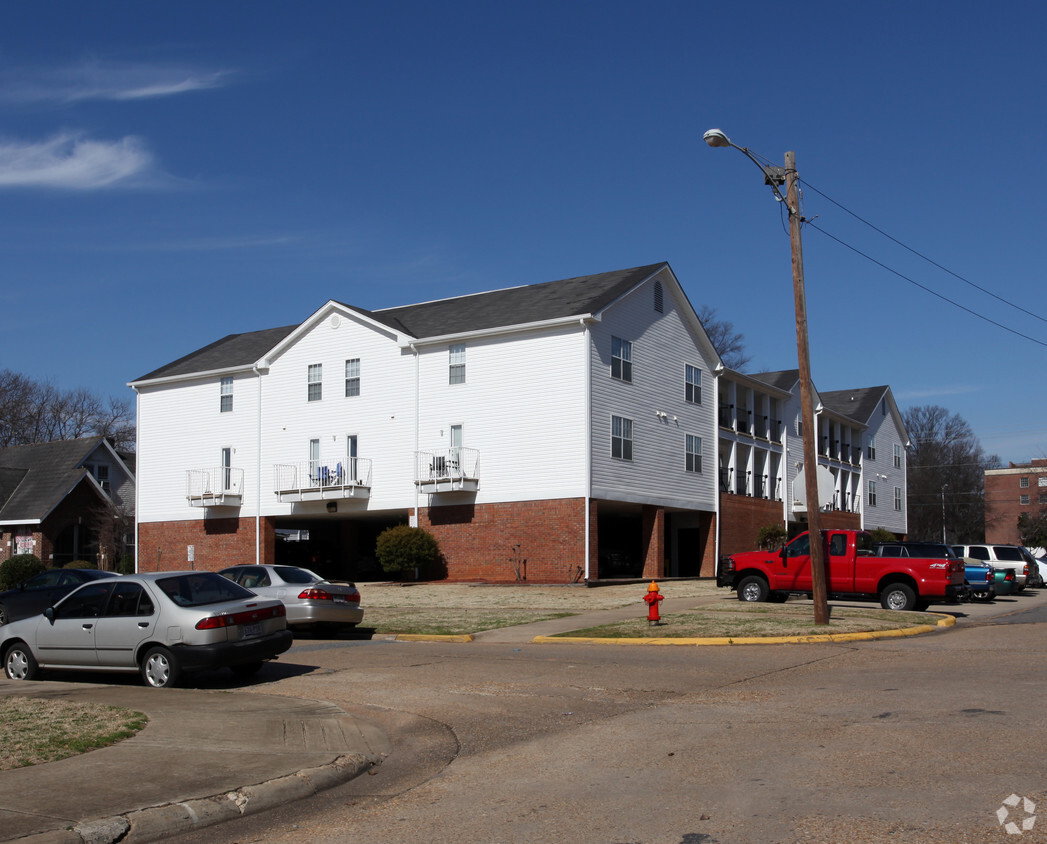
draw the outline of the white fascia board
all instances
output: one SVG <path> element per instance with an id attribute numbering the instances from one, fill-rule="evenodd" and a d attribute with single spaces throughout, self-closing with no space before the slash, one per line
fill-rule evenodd
<path id="1" fill-rule="evenodd" d="M 282 353 L 299 341 L 302 335 L 313 329 L 316 325 L 334 315 L 355 321 L 368 327 L 393 339 L 401 346 L 405 345 L 403 339 L 406 335 L 377 320 L 373 319 L 351 307 L 330 299 L 326 304 L 316 311 L 254 364 L 253 369 L 262 371 L 267 370 Z"/>
<path id="2" fill-rule="evenodd" d="M 580 314 L 567 317 L 562 317 L 534 322 L 494 327 L 487 329 L 434 336 L 421 339 L 412 338 L 400 340 L 399 344 L 401 348 L 419 348 L 431 345 L 438 345 L 456 341 L 535 331 L 547 328 L 587 323 L 599 322 L 601 317 L 591 314 Z"/>
<path id="3" fill-rule="evenodd" d="M 41 519 L 19 519 L 17 520 L 0 520 L 0 526 L 38 525 L 43 523 Z"/>
<path id="4" fill-rule="evenodd" d="M 172 376 L 168 376 L 152 379 L 127 382 L 127 386 L 137 391 L 141 388 L 192 381 L 231 375 L 239 373 L 250 373 L 258 369 L 269 368 L 260 366 L 259 363 L 254 363 L 203 371 L 188 373 Z"/>

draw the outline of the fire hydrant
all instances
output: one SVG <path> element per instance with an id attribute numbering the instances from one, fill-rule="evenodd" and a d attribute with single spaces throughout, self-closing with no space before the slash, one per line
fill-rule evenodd
<path id="1" fill-rule="evenodd" d="M 658 604 L 665 598 L 659 593 L 659 588 L 656 582 L 652 581 L 649 586 L 647 593 L 642 599 L 648 604 L 648 616 L 649 626 L 658 626 L 661 622 Z"/>

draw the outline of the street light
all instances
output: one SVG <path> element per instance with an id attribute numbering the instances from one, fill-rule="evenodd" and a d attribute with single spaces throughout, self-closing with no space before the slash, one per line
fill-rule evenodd
<path id="1" fill-rule="evenodd" d="M 794 151 L 786 152 L 784 168 L 762 164 L 746 148 L 737 146 L 720 129 L 712 129 L 704 133 L 703 139 L 712 148 L 731 147 L 740 151 L 758 166 L 764 175 L 765 184 L 771 187 L 777 199 L 785 204 L 789 214 L 793 280 L 803 435 L 804 467 L 806 493 L 815 624 L 829 624 L 822 534 L 820 528 L 820 504 L 818 494 L 813 397 L 813 388 L 811 376 L 800 224 L 804 221 L 800 214 Z M 784 182 L 786 186 L 786 196 L 782 195 L 779 186 Z"/>

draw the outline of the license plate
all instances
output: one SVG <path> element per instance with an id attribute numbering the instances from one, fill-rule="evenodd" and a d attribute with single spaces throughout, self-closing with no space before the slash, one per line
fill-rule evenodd
<path id="1" fill-rule="evenodd" d="M 242 625 L 242 637 L 244 639 L 257 637 L 262 635 L 262 623 L 254 623 L 252 624 L 246 624 Z"/>
<path id="2" fill-rule="evenodd" d="M 334 595 L 334 603 L 347 603 L 346 597 L 342 595 Z"/>

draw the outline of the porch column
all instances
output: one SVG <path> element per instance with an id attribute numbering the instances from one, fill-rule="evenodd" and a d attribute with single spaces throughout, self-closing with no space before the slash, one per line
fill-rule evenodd
<path id="1" fill-rule="evenodd" d="M 664 537 L 665 513 L 663 508 L 643 504 L 642 517 L 643 543 L 645 554 L 643 577 L 653 579 L 664 577 L 665 573 L 665 541 Z"/>

